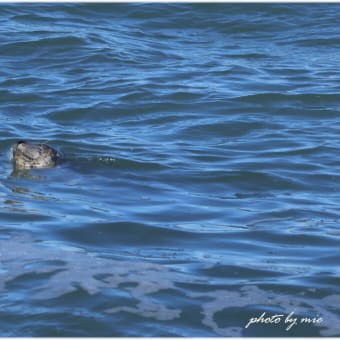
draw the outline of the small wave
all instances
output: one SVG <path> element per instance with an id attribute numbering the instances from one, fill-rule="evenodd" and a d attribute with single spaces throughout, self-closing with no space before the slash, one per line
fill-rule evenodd
<path id="1" fill-rule="evenodd" d="M 143 171 L 158 171 L 168 169 L 166 165 L 156 162 L 142 160 L 140 161 L 131 159 L 127 159 L 119 157 L 107 156 L 104 155 L 98 156 L 80 157 L 76 155 L 73 157 L 69 156 L 70 159 L 74 159 L 74 166 L 78 168 L 80 164 L 86 163 L 92 167 L 98 168 L 98 164 L 104 165 L 112 167 L 117 170 L 134 171 L 142 170 Z"/>
<path id="2" fill-rule="evenodd" d="M 298 180 L 299 179 L 284 176 L 277 173 L 254 171 L 206 171 L 196 175 L 191 175 L 194 180 L 198 183 L 204 184 L 213 183 L 218 183 L 221 185 L 227 185 L 238 190 L 254 191 L 258 192 L 280 190 L 296 190 L 304 188 L 303 183 Z"/>
<path id="3" fill-rule="evenodd" d="M 270 92 L 234 97 L 232 100 L 249 104 L 256 104 L 258 105 L 274 107 L 276 112 L 282 112 L 282 113 L 298 115 L 300 114 L 305 115 L 320 115 L 320 113 L 325 113 L 328 115 L 334 115 L 334 111 L 330 110 L 331 109 L 337 107 L 340 99 L 340 95 L 336 93 L 319 93 L 289 94 Z"/>
<path id="4" fill-rule="evenodd" d="M 237 97 L 234 98 L 234 100 L 237 100 L 253 102 L 260 102 L 267 103 L 273 101 L 277 101 L 275 102 L 294 100 L 303 102 L 308 101 L 320 101 L 324 100 L 325 101 L 340 101 L 340 94 L 335 93 L 330 94 L 318 93 L 291 94 L 273 93 L 267 92 L 269 93 L 262 93 Z"/>
<path id="5" fill-rule="evenodd" d="M 232 120 L 225 122 L 219 120 L 215 123 L 209 123 L 203 124 L 198 123 L 194 125 L 189 126 L 181 130 L 181 135 L 191 139 L 202 139 L 203 137 L 226 138 L 249 135 L 253 133 L 258 133 L 259 130 L 270 129 L 274 129 L 278 128 L 279 124 L 275 124 L 265 121 L 250 121 Z"/>
<path id="6" fill-rule="evenodd" d="M 64 230 L 62 232 L 63 239 L 69 242 L 73 242 L 85 244 L 90 244 L 94 246 L 105 246 L 115 244 L 119 248 L 122 244 L 126 247 L 132 246 L 141 246 L 145 248 L 151 245 L 159 247 L 166 245 L 176 245 L 179 240 L 183 240 L 179 243 L 185 243 L 185 240 L 193 239 L 196 236 L 191 232 L 190 232 L 145 224 L 133 222 L 113 222 L 111 223 L 102 223 L 88 224 L 81 227 L 81 235 L 79 234 L 79 230 L 77 228 Z M 145 240 L 142 235 L 149 235 Z M 94 238 L 94 234 L 98 235 Z"/>
<path id="7" fill-rule="evenodd" d="M 313 47 L 317 48 L 324 47 L 338 47 L 340 43 L 340 39 L 338 38 L 331 37 L 329 38 L 317 38 L 303 39 L 299 39 L 292 41 L 287 42 L 285 43 L 281 43 L 281 45 L 287 44 L 291 45 L 292 43 L 295 44 L 305 47 Z"/>
<path id="8" fill-rule="evenodd" d="M 253 53 L 235 54 L 232 53 L 224 55 L 229 58 L 244 59 L 250 60 L 255 59 L 263 59 L 270 58 L 270 55 L 269 55 L 262 53 Z"/>
<path id="9" fill-rule="evenodd" d="M 19 56 L 23 55 L 36 54 L 41 55 L 47 50 L 50 54 L 53 50 L 55 54 L 58 51 L 62 52 L 69 48 L 78 48 L 84 45 L 86 42 L 84 39 L 77 36 L 67 35 L 62 35 L 64 36 L 48 37 L 42 38 L 34 40 L 26 41 L 18 41 L 7 43 L 1 45 L 2 54 L 5 56 Z"/>
<path id="10" fill-rule="evenodd" d="M 22 103 L 28 103 L 37 102 L 42 100 L 42 96 L 38 93 L 22 91 L 8 90 L 0 90 L 0 100 L 7 103 L 7 106 L 9 102 Z"/>

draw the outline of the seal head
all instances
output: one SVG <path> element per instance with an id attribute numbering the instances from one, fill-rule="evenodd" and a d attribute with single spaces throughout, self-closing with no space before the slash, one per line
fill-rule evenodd
<path id="1" fill-rule="evenodd" d="M 37 144 L 31 143 L 24 141 L 19 141 L 14 144 L 12 148 L 14 165 L 16 169 L 46 168 L 55 166 L 61 157 L 60 153 L 51 147 L 45 144 Z"/>

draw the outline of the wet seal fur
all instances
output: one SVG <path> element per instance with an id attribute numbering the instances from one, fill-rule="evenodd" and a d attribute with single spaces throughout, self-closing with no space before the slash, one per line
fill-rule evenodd
<path id="1" fill-rule="evenodd" d="M 36 168 L 45 168 L 54 167 L 62 157 L 60 153 L 51 147 L 45 144 L 36 144 L 24 141 L 21 140 L 15 143 L 12 148 L 13 156 L 13 161 L 15 169 L 20 170 Z"/>

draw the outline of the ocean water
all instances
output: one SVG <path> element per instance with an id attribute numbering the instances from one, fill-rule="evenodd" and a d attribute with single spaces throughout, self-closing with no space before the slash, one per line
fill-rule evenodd
<path id="1" fill-rule="evenodd" d="M 340 336 L 340 117 L 340 55 L 339 44 L 340 4 L 240 4 L 44 3 L 1 3 L 0 8 L 0 99 L 0 332 L 1 336 L 138 336 L 214 337 L 245 336 Z M 63 153 L 64 161 L 55 168 L 15 172 L 10 158 L 11 144 L 20 139 L 47 143 Z"/>

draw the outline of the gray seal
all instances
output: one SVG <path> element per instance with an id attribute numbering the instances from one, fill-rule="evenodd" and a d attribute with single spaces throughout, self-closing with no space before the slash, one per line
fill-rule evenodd
<path id="1" fill-rule="evenodd" d="M 14 167 L 19 170 L 25 169 L 40 168 L 45 168 L 54 167 L 61 158 L 61 154 L 57 151 L 51 147 L 45 144 L 36 144 L 24 141 L 18 141 L 12 147 Z"/>

